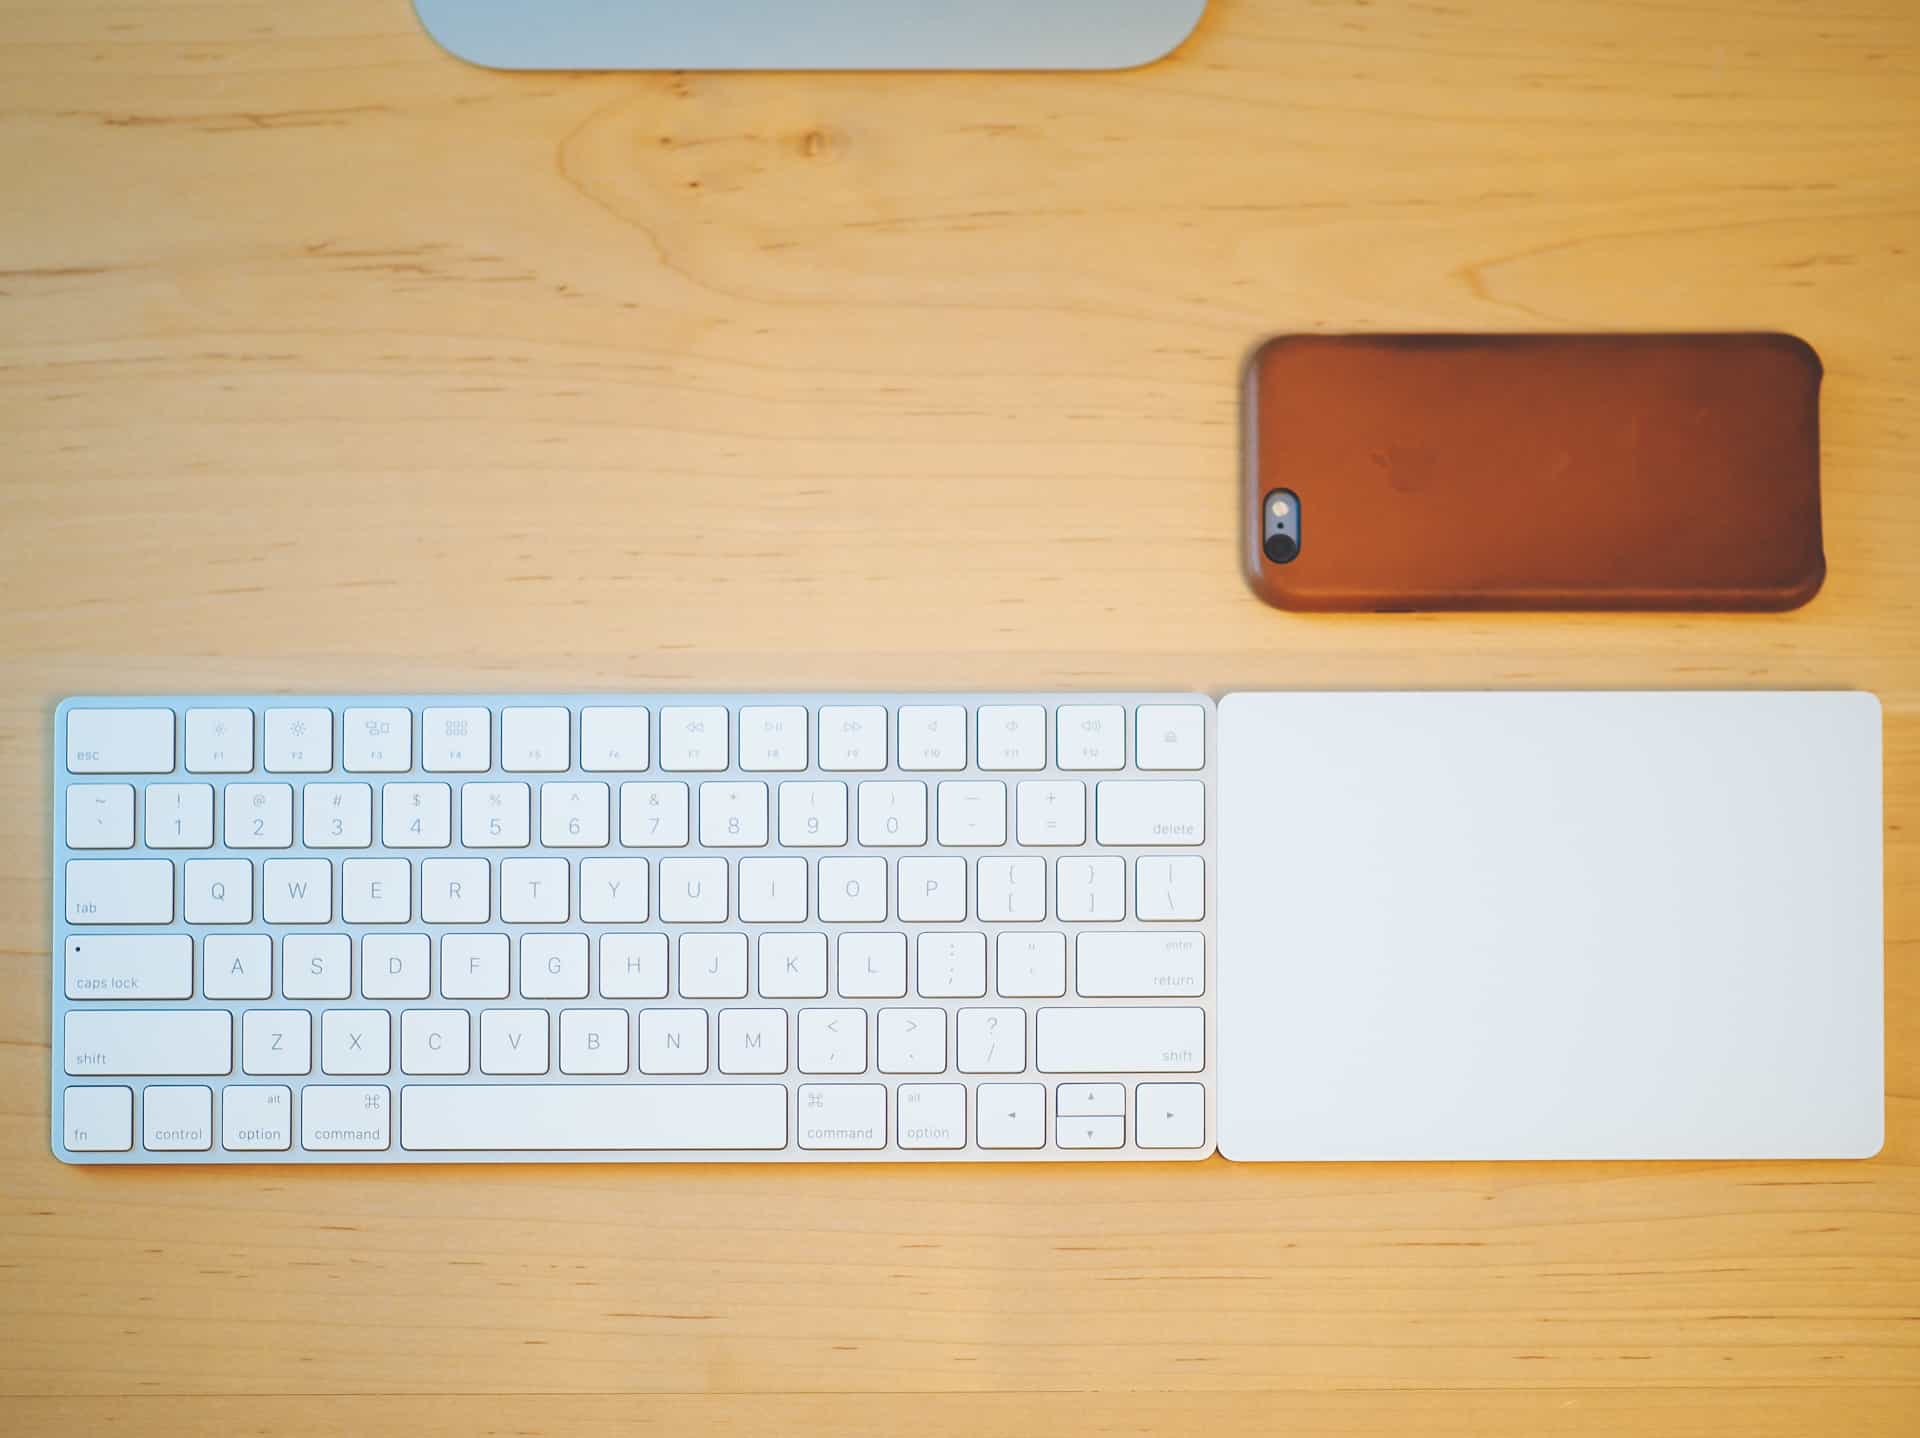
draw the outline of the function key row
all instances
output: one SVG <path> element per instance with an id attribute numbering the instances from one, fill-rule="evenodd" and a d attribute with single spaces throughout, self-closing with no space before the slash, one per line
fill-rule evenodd
<path id="1" fill-rule="evenodd" d="M 254 711 L 246 708 L 189 708 L 185 714 L 185 769 L 193 773 L 362 773 L 406 773 L 417 767 L 437 773 L 515 772 L 642 772 L 654 767 L 670 772 L 802 772 L 813 764 L 828 772 L 878 772 L 893 762 L 906 771 L 957 771 L 1030 772 L 1045 769 L 1050 729 L 1056 767 L 1070 771 L 1119 771 L 1128 767 L 1126 705 L 1106 704 L 1028 705 L 982 705 L 971 713 L 963 705 L 874 705 L 744 705 L 736 715 L 724 706 L 583 705 L 577 713 L 564 706 L 506 707 L 496 716 L 486 707 L 425 707 L 418 714 L 406 707 L 350 707 L 337 716 L 326 707 L 267 707 L 261 716 L 257 757 Z M 169 709 L 75 709 L 67 715 L 66 768 L 73 774 L 167 774 L 176 768 L 176 715 Z M 1141 704 L 1133 713 L 1133 764 L 1143 771 L 1197 771 L 1205 766 L 1205 712 L 1195 704 Z"/>

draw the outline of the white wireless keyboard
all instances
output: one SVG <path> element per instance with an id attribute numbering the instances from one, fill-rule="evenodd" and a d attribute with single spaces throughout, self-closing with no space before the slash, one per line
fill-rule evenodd
<path id="1" fill-rule="evenodd" d="M 1198 695 L 932 695 L 78 698 L 56 714 L 52 1146 L 78 1163 L 1164 1159 L 1202 1157 L 1214 1149 L 1214 703 Z"/>

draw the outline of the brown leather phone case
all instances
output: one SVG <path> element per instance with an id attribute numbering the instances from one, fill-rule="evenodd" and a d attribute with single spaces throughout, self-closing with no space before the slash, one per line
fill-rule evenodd
<path id="1" fill-rule="evenodd" d="M 1285 336 L 1266 343 L 1248 366 L 1247 555 L 1253 588 L 1275 606 L 1307 610 L 1527 609 L 1784 610 L 1808 601 L 1824 578 L 1819 499 L 1818 394 L 1823 369 L 1812 347 L 1791 335 L 1759 334 Z M 1267 553 L 1269 507 L 1276 490 L 1292 495 L 1294 558 L 1278 564 Z"/>

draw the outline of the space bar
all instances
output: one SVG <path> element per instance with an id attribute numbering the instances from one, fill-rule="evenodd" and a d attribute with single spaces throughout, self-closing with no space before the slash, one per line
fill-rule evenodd
<path id="1" fill-rule="evenodd" d="M 787 1146 L 788 1095 L 784 1085 L 528 1085 L 407 1085 L 401 1090 L 400 1127 L 402 1148 L 417 1151 L 485 1151 L 776 1150 Z"/>

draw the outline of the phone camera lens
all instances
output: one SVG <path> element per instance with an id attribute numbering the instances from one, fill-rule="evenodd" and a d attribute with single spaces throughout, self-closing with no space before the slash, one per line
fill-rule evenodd
<path id="1" fill-rule="evenodd" d="M 1285 564 L 1290 562 L 1297 556 L 1299 547 L 1297 542 L 1292 536 L 1282 533 L 1268 535 L 1264 543 L 1264 552 L 1269 561 L 1276 564 Z"/>

